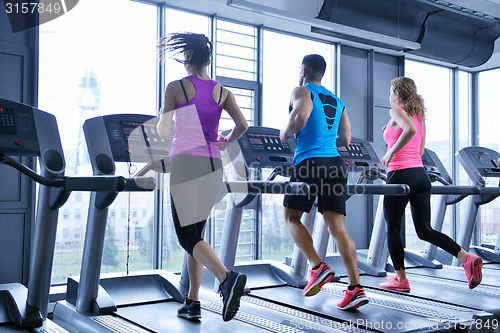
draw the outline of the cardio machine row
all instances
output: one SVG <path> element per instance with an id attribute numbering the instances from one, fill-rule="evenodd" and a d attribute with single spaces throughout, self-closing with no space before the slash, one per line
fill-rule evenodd
<path id="1" fill-rule="evenodd" d="M 100 302 L 104 299 L 103 295 L 105 295 L 104 287 L 103 289 L 101 285 L 99 288 L 98 296 L 99 300 L 97 301 L 92 301 L 92 306 L 94 309 L 94 311 L 99 308 L 94 305 Z M 272 156 L 277 156 L 275 155 L 269 155 L 269 158 L 267 161 L 266 159 L 264 165 L 261 161 L 261 167 L 276 167 L 276 166 L 272 164 L 277 162 L 271 160 L 276 158 L 270 158 Z M 242 310 L 244 314 L 244 312 L 246 308 L 250 306 L 246 303 L 254 304 L 257 297 L 254 297 L 252 302 L 247 302 L 244 300 L 242 304 Z M 357 165 L 355 159 L 353 159 L 352 165 L 356 165 L 356 167 L 367 167 L 365 166 L 367 165 L 363 164 L 362 159 L 359 159 Z M 278 277 L 282 280 L 281 284 L 284 285 L 289 285 L 289 284 L 282 282 L 286 280 L 287 279 L 281 279 L 282 276 L 274 272 L 270 275 L 274 278 Z M 255 285 L 260 284 L 257 282 L 251 282 L 254 281 L 259 281 L 255 279 L 254 280 L 250 274 L 249 276 L 249 284 L 251 284 L 255 283 Z M 153 167 L 158 167 L 159 163 L 154 162 L 156 163 L 151 163 Z M 147 122 L 148 121 L 140 120 L 142 121 L 138 121 L 135 123 L 139 123 L 143 124 Z M 358 149 L 360 147 L 356 148 L 352 148 L 355 146 L 348 148 L 348 151 L 352 149 L 353 151 Z M 114 288 L 108 288 L 111 290 L 108 294 L 112 295 L 115 291 L 111 291 Z M 265 134 L 268 135 L 276 135 L 276 130 L 274 130 L 273 134 Z M 249 299 L 254 292 L 252 289 L 250 293 Z M 347 318 L 341 318 L 339 319 L 334 319 L 337 320 L 347 320 Z M 257 160 L 253 158 L 256 156 L 251 156 L 253 157 L 247 157 L 250 158 L 248 159 Z M 114 316 L 113 319 L 119 319 L 119 316 Z M 255 128 L 255 131 L 259 132 L 259 128 Z M 251 130 L 248 134 L 248 135 L 252 134 L 252 131 Z M 140 290 L 139 289 L 135 289 L 135 291 L 139 292 Z M 247 142 L 251 142 L 250 141 L 247 136 Z M 249 155 L 247 155 L 241 156 L 245 158 Z M 167 277 L 169 278 L 173 276 L 171 276 L 167 274 Z M 165 272 L 162 272 L 162 275 L 165 276 Z M 367 316 L 367 318 L 373 317 L 374 316 Z M 177 295 L 178 297 L 182 297 L 182 295 Z M 369 185 L 365 188 L 369 189 Z M 141 284 L 140 282 L 136 282 L 137 284 Z M 288 160 L 287 163 L 290 163 L 290 160 Z M 140 278 L 135 279 L 140 281 Z M 353 144 L 355 141 L 357 140 L 353 140 Z M 148 156 L 149 159 L 152 156 Z M 251 270 L 255 271 L 257 270 L 253 269 Z M 212 304 L 216 304 L 214 301 Z M 260 133 L 254 133 L 253 134 L 258 134 Z M 265 275 L 260 275 L 261 277 Z M 404 315 L 400 317 L 405 317 Z M 242 147 L 242 151 L 244 150 Z M 303 283 L 304 279 L 302 279 Z M 275 304 L 277 303 L 273 303 L 271 304 Z M 60 306 L 59 304 L 56 306 Z M 74 317 L 70 317 L 68 318 L 72 318 Z M 264 133 L 259 134 L 261 135 Z M 120 122 L 117 123 L 120 124 Z M 228 267 L 230 267 L 229 264 Z M 318 303 L 320 303 L 319 300 Z M 254 306 L 253 304 L 252 307 Z"/>

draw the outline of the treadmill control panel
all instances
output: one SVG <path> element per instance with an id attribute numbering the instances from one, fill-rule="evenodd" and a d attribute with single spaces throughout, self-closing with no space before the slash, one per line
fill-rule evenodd
<path id="1" fill-rule="evenodd" d="M 282 143 L 279 136 L 280 130 L 272 128 L 253 126 L 251 126 L 237 141 L 246 164 L 249 167 L 273 168 L 283 166 L 293 166 L 293 155 L 295 146 L 295 142 L 293 139 L 289 139 L 287 143 Z M 229 131 L 225 131 L 222 135 L 226 135 Z"/>
<path id="2" fill-rule="evenodd" d="M 370 159 L 370 157 L 367 148 L 363 143 L 359 142 L 354 142 L 353 140 L 348 147 L 339 147 L 338 150 L 340 155 L 345 159 Z"/>
<path id="3" fill-rule="evenodd" d="M 345 147 L 339 147 L 338 150 L 340 155 L 344 160 L 349 171 L 364 171 L 367 169 L 371 169 L 384 170 L 384 167 L 380 161 L 373 148 L 371 143 L 369 141 L 354 137 L 352 137 L 349 146 Z"/>
<path id="4" fill-rule="evenodd" d="M 253 126 L 248 128 L 247 133 L 237 140 L 247 167 L 275 168 L 281 166 L 292 166 L 295 148 L 295 140 L 290 138 L 287 143 L 281 143 L 279 136 L 280 131 L 277 129 Z M 363 171 L 369 168 L 384 169 L 377 156 L 373 148 L 371 143 L 365 140 L 353 137 L 349 146 L 339 148 L 339 153 L 343 158 L 350 171 Z"/>
<path id="5" fill-rule="evenodd" d="M 110 115 L 93 118 L 85 122 L 84 127 L 84 131 L 86 136 L 98 135 L 103 122 L 106 130 L 107 140 L 112 151 L 113 157 L 116 162 L 149 162 L 162 160 L 169 164 L 169 156 L 173 138 L 173 133 L 164 139 L 159 136 L 156 128 L 158 117 L 149 115 L 133 114 L 122 114 L 118 115 Z"/>
<path id="6" fill-rule="evenodd" d="M 494 150 L 487 148 L 476 146 L 462 148 L 457 154 L 457 157 L 460 162 L 473 181 L 476 181 L 484 185 L 484 181 L 483 177 L 500 177 L 500 166 L 496 164 L 499 157 L 500 159 L 500 153 Z"/>
<path id="7" fill-rule="evenodd" d="M 471 151 L 471 154 L 473 159 L 480 168 L 485 168 L 484 172 L 488 172 L 490 168 L 491 169 L 498 169 L 499 167 L 492 155 L 496 155 L 495 158 L 498 157 L 498 154 L 492 154 L 491 152 L 485 151 Z M 493 172 L 497 172 L 499 171 L 493 170 L 491 171 Z"/>
<path id="8" fill-rule="evenodd" d="M 40 151 L 38 140 L 34 124 L 33 107 L 26 105 L 6 100 L 0 99 L 0 151 L 10 155 L 39 155 Z"/>
<path id="9" fill-rule="evenodd" d="M 17 132 L 14 115 L 14 111 L 12 108 L 8 108 L 0 107 L 0 133 L 5 134 L 12 134 L 16 136 Z"/>
<path id="10" fill-rule="evenodd" d="M 250 133 L 246 132 L 247 140 L 242 140 L 242 144 L 249 142 L 254 152 L 266 152 L 271 153 L 282 152 L 282 151 L 288 154 L 292 154 L 288 143 L 281 143 L 280 139 L 279 134 L 264 134 Z"/>

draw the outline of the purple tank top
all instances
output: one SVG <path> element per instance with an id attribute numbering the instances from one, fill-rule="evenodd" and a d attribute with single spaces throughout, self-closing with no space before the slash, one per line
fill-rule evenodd
<path id="1" fill-rule="evenodd" d="M 175 135 L 173 140 L 170 160 L 172 160 L 177 156 L 183 154 L 208 157 L 221 158 L 217 140 L 219 122 L 221 115 L 222 109 L 218 103 L 213 99 L 212 94 L 214 88 L 218 83 L 213 80 L 202 80 L 192 76 L 187 77 L 193 84 L 196 91 L 194 98 L 187 102 L 177 105 L 174 111 L 174 118 L 175 123 L 174 128 Z"/>

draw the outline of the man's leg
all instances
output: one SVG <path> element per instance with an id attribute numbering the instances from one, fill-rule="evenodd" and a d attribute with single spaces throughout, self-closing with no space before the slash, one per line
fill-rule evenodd
<path id="1" fill-rule="evenodd" d="M 349 285 L 353 286 L 354 285 L 360 284 L 358 266 L 356 248 L 356 246 L 353 240 L 345 228 L 345 217 L 343 214 L 331 211 L 323 211 L 324 220 L 331 234 L 335 241 L 347 271 L 349 279 Z"/>
<path id="2" fill-rule="evenodd" d="M 324 219 L 328 227 L 331 234 L 334 238 L 348 273 L 349 281 L 349 285 L 345 292 L 343 300 L 337 303 L 338 308 L 342 310 L 353 310 L 368 303 L 369 301 L 365 293 L 363 288 L 360 284 L 356 248 L 354 241 L 348 233 L 345 227 L 345 218 L 343 214 L 331 211 L 323 211 Z"/>
<path id="3" fill-rule="evenodd" d="M 322 286 L 330 281 L 334 278 L 334 273 L 328 266 L 322 262 L 315 249 L 314 249 L 312 237 L 306 227 L 301 223 L 300 219 L 302 215 L 302 211 L 290 209 L 287 205 L 284 209 L 285 224 L 295 243 L 310 262 L 309 279 L 307 286 L 304 288 L 303 292 L 304 296 L 312 296 L 317 294 L 321 290 Z"/>
<path id="4" fill-rule="evenodd" d="M 293 240 L 297 246 L 310 262 L 311 267 L 315 267 L 322 262 L 313 246 L 313 240 L 309 232 L 305 226 L 301 223 L 301 219 L 303 212 L 298 210 L 290 209 L 287 205 L 284 209 L 284 215 L 285 225 L 287 229 Z"/>

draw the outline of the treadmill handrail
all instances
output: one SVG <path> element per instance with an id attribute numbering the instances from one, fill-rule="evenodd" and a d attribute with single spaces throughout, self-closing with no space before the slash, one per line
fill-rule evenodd
<path id="1" fill-rule="evenodd" d="M 410 187 L 405 184 L 348 184 L 345 189 L 346 195 L 364 195 L 368 194 L 391 195 L 407 195 L 410 191 Z"/>
<path id="2" fill-rule="evenodd" d="M 480 187 L 480 194 L 483 195 L 500 195 L 500 186 L 498 187 Z"/>
<path id="3" fill-rule="evenodd" d="M 6 164 L 16 169 L 38 183 L 45 186 L 57 188 L 62 188 L 68 192 L 77 191 L 115 191 L 120 192 L 125 190 L 132 191 L 150 191 L 154 190 L 154 185 L 151 189 L 151 184 L 155 184 L 155 179 L 152 177 L 127 178 L 120 176 L 102 176 L 80 177 L 67 177 L 51 179 L 40 175 L 28 167 L 12 158 L 11 157 L 0 152 L 0 164 Z M 137 182 L 145 184 L 145 188 L 138 185 Z"/>
<path id="4" fill-rule="evenodd" d="M 473 195 L 480 194 L 482 189 L 478 186 L 461 186 L 447 185 L 445 186 L 432 186 L 431 189 L 431 194 L 446 195 Z"/>
<path id="5" fill-rule="evenodd" d="M 233 181 L 229 182 L 225 182 L 227 191 L 232 192 L 255 194 L 263 193 L 278 194 L 307 195 L 309 192 L 309 185 L 305 183 L 285 181 L 280 182 L 272 181 L 273 182 L 265 181 Z M 376 184 L 347 184 L 344 189 L 345 193 L 349 195 L 382 194 L 380 195 L 407 195 L 410 191 L 410 187 L 405 184 L 386 184 L 382 185 Z M 333 192 L 337 189 L 333 188 Z"/>
<path id="6" fill-rule="evenodd" d="M 225 187 L 228 193 L 233 193 L 274 194 L 308 195 L 309 191 L 309 185 L 305 183 L 300 182 L 280 181 L 229 181 L 225 183 Z"/>
<path id="7" fill-rule="evenodd" d="M 9 156 L 4 154 L 0 152 L 0 164 L 5 164 L 10 166 L 14 168 L 27 176 L 38 183 L 45 186 L 54 187 L 62 187 L 63 185 L 60 179 L 51 179 L 41 176 L 31 169 L 25 166 L 24 164 L 20 163 Z"/>

